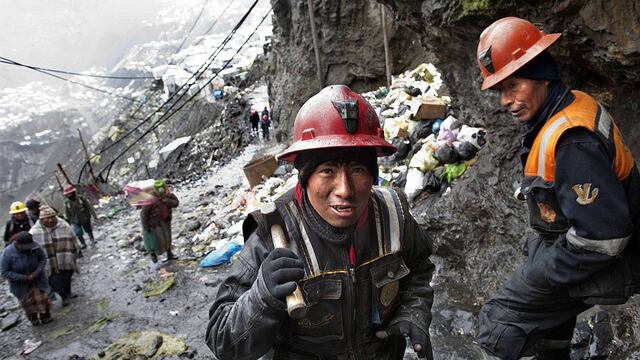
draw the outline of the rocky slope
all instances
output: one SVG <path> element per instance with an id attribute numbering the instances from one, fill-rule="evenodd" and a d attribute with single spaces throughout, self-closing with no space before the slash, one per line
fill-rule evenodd
<path id="1" fill-rule="evenodd" d="M 514 185 L 520 178 L 517 154 L 519 146 L 519 130 L 512 118 L 499 108 L 496 94 L 479 92 L 480 75 L 474 58 L 479 35 L 483 29 L 498 18 L 510 15 L 524 17 L 542 26 L 548 32 L 561 32 L 564 36 L 551 50 L 562 67 L 563 78 L 571 86 L 591 93 L 607 106 L 619 125 L 636 158 L 640 157 L 640 124 L 634 121 L 638 105 L 638 85 L 640 81 L 640 21 L 637 16 L 640 7 L 637 1 L 589 1 L 581 0 L 516 2 L 498 1 L 379 0 L 388 8 L 393 48 L 394 73 L 405 70 L 410 61 L 433 62 L 442 73 L 445 84 L 444 94 L 452 95 L 455 115 L 467 123 L 485 127 L 490 131 L 489 144 L 481 151 L 479 163 L 459 180 L 446 197 L 419 197 L 413 214 L 435 236 L 437 256 L 442 265 L 435 281 L 439 301 L 432 331 L 441 332 L 440 325 L 454 323 L 450 315 L 462 310 L 476 314 L 479 308 L 523 259 L 520 249 L 526 227 L 526 208 L 512 198 Z M 321 73 L 326 84 L 347 84 L 358 90 L 368 90 L 384 84 L 384 59 L 378 4 L 373 1 L 340 1 L 323 0 L 314 2 L 322 62 Z M 316 71 L 306 1 L 272 0 L 275 15 L 270 87 L 274 116 L 280 120 L 279 128 L 285 135 L 291 127 L 297 110 L 304 100 L 317 91 Z M 588 340 L 576 338 L 575 358 L 594 358 L 608 353 L 621 360 L 640 348 L 637 342 L 640 324 L 635 307 L 625 312 L 622 307 L 605 309 L 613 315 L 602 321 L 611 329 L 608 336 L 592 336 L 593 350 L 584 350 L 595 323 L 600 322 L 590 313 L 584 316 L 591 324 L 581 323 Z M 475 330 L 461 331 L 459 325 L 457 333 L 465 336 L 451 344 L 450 338 L 441 339 L 440 345 L 455 348 L 462 340 L 470 347 Z M 458 358 L 469 358 L 469 353 L 458 352 Z M 286 81 L 294 74 L 299 81 Z"/>

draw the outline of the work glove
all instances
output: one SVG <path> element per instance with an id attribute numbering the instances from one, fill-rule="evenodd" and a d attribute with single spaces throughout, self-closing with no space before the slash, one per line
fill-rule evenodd
<path id="1" fill-rule="evenodd" d="M 293 293 L 296 288 L 296 281 L 302 279 L 304 275 L 303 263 L 294 252 L 289 249 L 283 248 L 277 248 L 271 251 L 262 264 L 262 275 L 266 286 L 270 294 L 277 299 L 284 302 L 289 294 Z"/>
<path id="2" fill-rule="evenodd" d="M 426 333 L 418 327 L 407 321 L 400 321 L 382 330 L 376 331 L 376 336 L 381 339 L 385 339 L 394 336 L 402 336 L 406 338 L 408 337 L 418 358 L 425 358 L 429 360 L 433 360 L 433 357 L 429 333 Z"/>

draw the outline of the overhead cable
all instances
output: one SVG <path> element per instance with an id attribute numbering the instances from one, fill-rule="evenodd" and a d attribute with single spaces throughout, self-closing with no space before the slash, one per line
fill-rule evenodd
<path id="1" fill-rule="evenodd" d="M 194 77 L 198 79 L 203 71 L 208 67 L 208 63 L 211 58 L 216 56 L 223 45 L 226 44 L 226 40 L 235 33 L 235 29 L 228 34 L 220 45 L 215 49 L 213 53 L 189 79 L 182 85 L 162 104 L 151 114 L 134 127 L 128 131 L 115 141 L 101 149 L 98 154 L 102 154 L 118 144 L 137 130 L 168 104 L 179 94 L 183 95 L 182 90 L 192 85 L 190 83 Z M 230 1 L 225 9 L 214 21 L 212 25 L 207 31 L 207 34 L 213 28 L 219 19 L 226 11 L 233 2 L 234 1 Z M 136 114 L 139 110 L 146 102 L 145 100 L 134 112 L 132 116 Z M 250 12 L 258 1 L 256 0 L 248 12 Z M 87 164 L 82 167 L 83 171 Z M 82 177 L 82 169 L 80 175 Z"/>
<path id="2" fill-rule="evenodd" d="M 96 91 L 120 98 L 130 101 L 134 101 L 133 98 L 117 94 L 110 91 L 98 88 L 67 78 L 51 73 L 47 71 L 38 69 L 27 65 L 21 64 L 12 60 L 5 58 L 0 56 L 0 60 L 8 61 L 15 65 L 19 65 L 53 77 L 62 80 Z"/>
<path id="3" fill-rule="evenodd" d="M 228 66 L 235 57 L 255 34 L 272 10 L 272 7 L 264 16 L 258 25 L 233 55 L 209 80 L 205 82 L 204 86 L 198 87 L 197 91 L 188 99 L 182 103 L 179 107 L 172 112 L 167 112 L 142 134 L 129 146 L 125 149 L 104 168 L 99 173 L 100 177 L 106 169 L 107 170 L 106 179 L 108 180 L 109 173 L 111 168 L 120 157 L 121 157 L 139 141 L 174 115 L 196 97 L 205 87 L 211 83 L 222 70 Z M 233 35 L 244 22 L 259 0 L 256 0 L 251 7 L 231 32 Z M 224 43 L 224 44 L 228 43 L 231 37 L 229 37 Z"/>
<path id="4" fill-rule="evenodd" d="M 154 78 L 151 76 L 142 76 L 138 77 L 130 76 L 116 76 L 108 75 L 86 74 L 61 70 L 59 70 L 24 64 L 18 63 L 5 57 L 0 57 L 0 63 L 19 66 L 24 67 L 35 70 L 40 70 L 55 73 L 78 76 L 87 77 L 108 79 L 127 80 L 150 79 Z"/>
<path id="5" fill-rule="evenodd" d="M 180 51 L 191 34 L 191 33 L 200 19 L 200 18 L 204 11 L 208 2 L 208 0 L 204 0 L 204 2 L 200 11 L 191 27 L 183 39 L 182 42 L 175 52 L 176 54 Z"/>
<path id="6" fill-rule="evenodd" d="M 148 121 L 152 119 L 153 116 L 159 112 L 177 96 L 179 96 L 171 106 L 166 110 L 169 111 L 175 107 L 178 101 L 184 97 L 186 93 L 185 89 L 191 86 L 191 80 L 198 80 L 204 73 L 204 72 L 213 61 L 219 54 L 245 20 L 256 5 L 259 0 L 255 0 L 252 5 L 235 26 L 207 59 L 190 78 L 185 81 L 183 85 L 178 88 L 167 100 L 141 122 L 131 129 L 118 139 L 101 150 L 99 154 L 103 153 L 119 143 L 138 129 Z"/>
<path id="7" fill-rule="evenodd" d="M 225 15 L 230 6 L 232 5 L 234 1 L 230 0 L 227 5 L 213 22 L 211 25 L 199 39 L 194 42 L 193 46 L 199 45 L 204 39 L 204 37 L 210 33 L 216 25 L 221 17 Z"/>

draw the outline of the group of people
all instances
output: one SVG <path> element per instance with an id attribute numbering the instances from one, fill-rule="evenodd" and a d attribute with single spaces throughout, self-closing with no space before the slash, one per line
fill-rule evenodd
<path id="1" fill-rule="evenodd" d="M 252 128 L 252 136 L 259 136 L 259 132 L 258 128 L 260 128 L 262 132 L 262 136 L 265 141 L 270 141 L 270 135 L 269 130 L 271 126 L 271 119 L 270 114 L 266 106 L 259 115 L 257 110 L 253 110 L 249 118 Z"/>
<path id="2" fill-rule="evenodd" d="M 429 329 L 434 294 L 430 284 L 435 265 L 430 261 L 432 241 L 412 217 L 404 193 L 393 189 L 373 186 L 378 174 L 377 157 L 390 155 L 397 150 L 384 139 L 376 112 L 364 98 L 344 85 L 334 85 L 321 90 L 301 107 L 295 119 L 292 144 L 277 159 L 293 163 L 298 172 L 298 185 L 262 210 L 250 214 L 242 225 L 245 245 L 226 278 L 221 281 L 210 311 L 205 340 L 217 359 L 256 359 L 268 353 L 275 359 L 403 359 L 407 340 L 419 358 L 433 359 Z M 570 88 L 562 82 L 556 62 L 547 50 L 562 34 L 546 34 L 527 20 L 510 17 L 496 21 L 481 34 L 476 57 L 483 77 L 482 90 L 491 89 L 500 93 L 501 105 L 522 124 L 522 185 L 516 197 L 528 203 L 530 224 L 536 235 L 527 240 L 525 250 L 528 259 L 505 283 L 501 290 L 480 310 L 478 341 L 486 358 L 513 359 L 523 358 L 570 360 L 570 344 L 577 315 L 596 304 L 623 304 L 640 289 L 640 270 L 640 174 L 615 122 L 606 109 L 588 94 Z"/>
<path id="3" fill-rule="evenodd" d="M 93 246 L 95 244 L 90 217 L 96 218 L 95 210 L 85 197 L 78 194 L 74 186 L 68 185 L 63 191 L 65 198 L 64 218 L 58 215 L 56 210 L 33 199 L 27 201 L 26 205 L 21 202 L 12 202 L 9 213 L 11 217 L 5 228 L 5 248 L 2 255 L 0 271 L 3 277 L 8 280 L 11 292 L 19 301 L 27 317 L 33 325 L 45 324 L 52 321 L 51 311 L 52 305 L 51 300 L 55 299 L 55 292 L 61 297 L 63 307 L 68 306 L 74 295 L 71 290 L 72 276 L 78 269 L 76 261 L 82 254 L 81 249 L 87 248 L 82 233 L 87 232 Z"/>

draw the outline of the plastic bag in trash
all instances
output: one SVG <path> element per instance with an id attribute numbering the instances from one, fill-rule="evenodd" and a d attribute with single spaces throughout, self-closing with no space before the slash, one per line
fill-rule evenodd
<path id="1" fill-rule="evenodd" d="M 463 175 L 466 169 L 466 165 L 463 163 L 460 163 L 456 164 L 446 164 L 445 167 L 443 174 L 441 175 L 441 179 L 445 180 L 449 183 Z"/>
<path id="2" fill-rule="evenodd" d="M 482 128 L 478 127 L 471 127 L 463 124 L 458 135 L 458 141 L 465 141 L 469 142 L 479 149 L 487 143 L 485 137 L 487 132 Z"/>
<path id="3" fill-rule="evenodd" d="M 438 118 L 437 118 L 432 125 L 432 133 L 434 134 L 438 134 L 440 130 L 441 125 L 443 121 L 442 119 Z"/>
<path id="4" fill-rule="evenodd" d="M 411 149 L 411 143 L 409 140 L 401 139 L 393 139 L 392 144 L 397 147 L 397 151 L 394 155 L 394 160 L 397 161 L 404 160 Z"/>
<path id="5" fill-rule="evenodd" d="M 436 151 L 433 155 L 438 161 L 444 164 L 449 164 L 456 163 L 460 161 L 458 154 L 455 150 L 453 146 L 448 144 L 442 144 Z"/>
<path id="6" fill-rule="evenodd" d="M 443 120 L 443 121 L 440 126 L 441 130 L 445 129 L 452 130 L 452 131 L 459 128 L 460 126 L 459 121 L 454 117 L 450 115 Z"/>
<path id="7" fill-rule="evenodd" d="M 406 183 L 404 189 L 405 193 L 407 196 L 409 201 L 413 201 L 423 190 L 424 178 L 424 173 L 418 169 L 414 168 L 410 168 L 407 173 L 407 178 Z"/>
<path id="8" fill-rule="evenodd" d="M 392 170 L 392 174 L 391 172 L 392 178 L 391 185 L 399 188 L 403 188 L 406 184 L 408 168 L 406 168 L 408 167 L 403 165 L 396 168 Z"/>
<path id="9" fill-rule="evenodd" d="M 428 192 L 433 194 L 439 192 L 441 188 L 442 184 L 442 182 L 440 178 L 436 176 L 434 172 L 429 172 L 425 174 L 424 185 L 424 190 Z"/>
<path id="10" fill-rule="evenodd" d="M 242 246 L 235 241 L 232 240 L 223 245 L 222 247 L 207 254 L 205 258 L 202 259 L 199 265 L 201 267 L 211 267 L 220 265 L 229 262 L 233 255 L 241 250 Z"/>
<path id="11" fill-rule="evenodd" d="M 412 86 L 408 86 L 405 90 L 406 93 L 414 97 L 421 95 L 422 95 L 422 91 L 418 88 Z"/>
<path id="12" fill-rule="evenodd" d="M 471 159 L 475 157 L 479 149 L 471 143 L 467 141 L 463 141 L 461 142 L 454 142 L 454 147 L 459 156 L 462 161 L 466 161 Z"/>
<path id="13" fill-rule="evenodd" d="M 409 166 L 411 168 L 415 168 L 419 169 L 423 172 L 433 171 L 439 164 L 438 160 L 433 156 L 433 151 L 430 146 L 423 146 L 420 150 L 415 153 L 411 159 Z"/>

